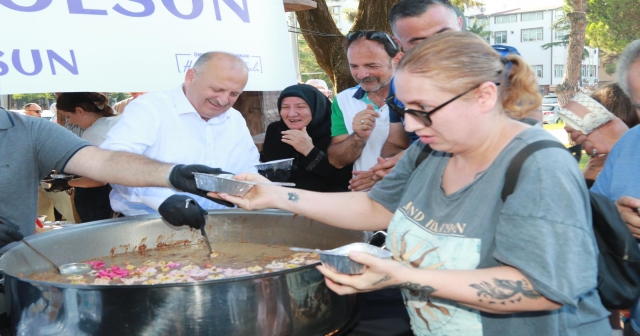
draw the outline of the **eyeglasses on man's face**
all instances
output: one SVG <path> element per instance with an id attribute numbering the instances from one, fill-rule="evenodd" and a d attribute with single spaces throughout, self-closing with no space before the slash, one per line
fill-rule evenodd
<path id="1" fill-rule="evenodd" d="M 431 115 L 456 100 L 468 93 L 478 88 L 478 87 L 484 83 L 480 83 L 467 90 L 462 93 L 439 105 L 428 111 L 410 109 L 406 107 L 402 107 L 398 104 L 396 100 L 395 95 L 389 96 L 385 101 L 391 110 L 391 111 L 402 118 L 407 114 L 414 116 L 415 118 L 426 126 L 431 126 L 432 124 Z M 496 85 L 500 85 L 500 83 L 495 83 Z"/>
<path id="2" fill-rule="evenodd" d="M 42 112 L 42 110 L 24 110 L 27 112 L 41 114 Z"/>
<path id="3" fill-rule="evenodd" d="M 396 44 L 389 35 L 384 32 L 380 31 L 350 31 L 346 37 L 348 41 L 352 41 L 356 40 L 364 35 L 366 39 L 371 40 L 382 40 L 386 39 L 396 51 L 398 48 Z"/>

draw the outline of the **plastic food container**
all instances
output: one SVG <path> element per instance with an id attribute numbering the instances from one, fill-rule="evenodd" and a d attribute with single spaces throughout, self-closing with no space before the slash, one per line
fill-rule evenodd
<path id="1" fill-rule="evenodd" d="M 254 166 L 259 170 L 271 170 L 269 169 L 278 170 L 290 170 L 292 167 L 294 158 L 289 158 L 291 159 L 284 159 L 271 161 L 263 163 Z"/>
<path id="2" fill-rule="evenodd" d="M 354 243 L 330 250 L 316 250 L 304 248 L 291 247 L 292 251 L 317 253 L 318 254 L 323 265 L 339 273 L 348 274 L 362 274 L 365 269 L 365 265 L 355 262 L 348 257 L 349 253 L 354 251 L 367 253 L 380 258 L 388 259 L 392 257 L 392 252 L 367 243 Z"/>
<path id="3" fill-rule="evenodd" d="M 235 196 L 244 196 L 255 184 L 233 179 L 233 175 L 229 174 L 221 174 L 217 175 L 201 173 L 193 173 L 195 178 L 197 187 L 200 189 L 212 192 L 223 193 Z"/>

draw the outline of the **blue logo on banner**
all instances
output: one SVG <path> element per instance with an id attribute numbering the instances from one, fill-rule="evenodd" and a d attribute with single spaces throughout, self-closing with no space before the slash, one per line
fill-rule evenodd
<path id="1" fill-rule="evenodd" d="M 79 71 L 75 56 L 74 50 L 69 50 L 69 56 L 62 52 L 63 56 L 52 50 L 41 51 L 36 49 L 28 50 L 24 50 L 14 49 L 11 53 L 11 61 L 2 61 L 1 58 L 6 54 L 0 50 L 0 76 L 6 75 L 13 69 L 26 76 L 34 76 L 40 74 L 45 67 L 42 54 L 44 53 L 52 75 L 57 75 L 60 68 L 64 68 L 70 73 L 74 75 L 78 75 Z M 25 55 L 30 55 L 30 57 Z"/>

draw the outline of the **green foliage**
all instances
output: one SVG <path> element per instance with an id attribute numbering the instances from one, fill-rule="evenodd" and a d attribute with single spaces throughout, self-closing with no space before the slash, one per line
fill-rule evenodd
<path id="1" fill-rule="evenodd" d="M 128 98 L 131 97 L 131 96 L 129 92 L 108 92 L 110 93 L 106 93 L 109 99 L 110 104 L 113 105 L 118 102 Z"/>
<path id="2" fill-rule="evenodd" d="M 50 104 L 54 103 L 56 98 L 54 93 L 29 93 L 27 94 L 15 94 L 11 95 L 13 102 L 12 106 L 9 108 L 22 109 L 25 104 L 30 103 L 35 103 L 39 105 L 44 109 L 49 109 Z"/>
<path id="3" fill-rule="evenodd" d="M 314 55 L 303 36 L 304 35 L 299 35 L 298 45 L 299 47 L 300 71 L 301 72 L 302 82 L 306 82 L 309 79 L 320 79 L 324 80 L 327 84 L 329 90 L 333 90 L 333 84 L 331 80 L 322 69 L 318 64 Z"/>
<path id="4" fill-rule="evenodd" d="M 354 22 L 357 12 L 357 9 L 347 8 L 342 11 L 342 12 L 347 20 L 347 21 L 352 22 Z"/>
<path id="5" fill-rule="evenodd" d="M 605 71 L 605 73 L 609 75 L 613 75 L 614 74 L 616 70 L 617 62 L 615 63 L 607 63 L 604 65 Z"/>
<path id="6" fill-rule="evenodd" d="M 601 48 L 602 50 L 613 53 L 621 53 L 625 46 L 640 37 L 640 4 L 638 0 L 588 0 L 587 21 L 586 36 L 590 46 Z"/>
<path id="7" fill-rule="evenodd" d="M 492 34 L 491 31 L 485 30 L 489 22 L 485 21 L 483 24 L 479 24 L 478 21 L 477 17 L 474 17 L 473 23 L 472 25 L 467 27 L 467 31 L 473 32 L 474 33 L 480 36 L 488 42 Z"/>

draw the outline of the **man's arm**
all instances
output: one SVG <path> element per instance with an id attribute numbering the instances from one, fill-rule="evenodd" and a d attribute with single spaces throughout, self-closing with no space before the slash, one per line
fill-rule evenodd
<path id="1" fill-rule="evenodd" d="M 352 135 L 345 135 L 337 136 L 332 138 L 331 144 L 328 148 L 327 152 L 330 164 L 339 169 L 340 169 L 354 162 L 359 158 L 366 143 L 367 139 L 362 138 L 355 133 L 350 134 Z"/>
<path id="2" fill-rule="evenodd" d="M 392 157 L 405 150 L 409 147 L 410 141 L 407 135 L 401 122 L 394 123 L 390 123 L 389 133 L 388 137 L 383 146 L 381 152 L 381 157 L 386 158 Z"/>
<path id="3" fill-rule="evenodd" d="M 92 146 L 88 146 L 81 149 L 74 155 L 71 158 L 64 168 L 65 173 L 80 175 L 98 181 L 109 183 L 113 183 L 135 187 L 149 186 L 166 187 L 170 187 L 167 181 L 168 174 L 173 165 L 159 162 L 137 154 L 104 150 Z"/>

